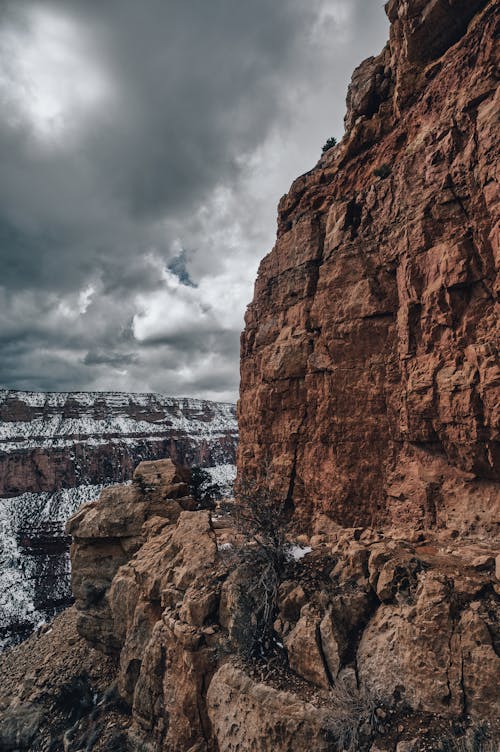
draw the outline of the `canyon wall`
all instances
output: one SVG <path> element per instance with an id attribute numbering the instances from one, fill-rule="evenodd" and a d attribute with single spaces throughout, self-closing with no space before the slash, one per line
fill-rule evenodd
<path id="1" fill-rule="evenodd" d="M 0 647 L 24 638 L 40 623 L 71 602 L 69 547 L 69 539 L 64 533 L 65 522 L 82 503 L 96 499 L 103 487 L 130 480 L 134 469 L 141 460 L 170 457 L 180 464 L 208 466 L 215 480 L 227 484 L 234 476 L 237 430 L 234 405 L 191 399 L 176 399 L 153 394 L 89 393 L 33 393 L 10 390 L 0 390 Z"/>
<path id="2" fill-rule="evenodd" d="M 157 394 L 134 394 L 106 392 L 34 393 L 0 389 L 0 499 L 27 493 L 53 492 L 86 484 L 122 482 L 131 479 L 133 470 L 141 460 L 168 456 L 181 464 L 211 466 L 234 464 L 237 431 L 234 405 L 203 400 L 172 398 Z"/>
<path id="3" fill-rule="evenodd" d="M 495 179 L 498 119 L 496 41 L 500 23 L 497 0 L 391 0 L 386 7 L 392 24 L 389 45 L 355 71 L 349 92 L 345 138 L 295 183 L 279 205 L 277 247 L 263 260 L 242 338 L 239 469 L 241 480 L 256 481 L 231 509 L 199 510 L 189 496 L 184 471 L 169 460 L 141 462 L 128 485 L 107 488 L 69 519 L 75 605 L 56 618 L 48 630 L 0 656 L 0 747 L 28 752 L 46 748 L 103 752 L 340 752 L 438 752 L 463 749 L 494 750 L 500 738 L 500 562 L 497 529 L 499 495 L 498 412 L 498 194 Z M 294 512 L 282 538 L 276 534 L 273 501 Z"/>
<path id="4" fill-rule="evenodd" d="M 368 59 L 355 71 L 347 99 L 346 134 L 340 145 L 328 150 L 312 170 L 297 179 L 279 204 L 277 243 L 261 264 L 241 343 L 241 375 L 239 471 L 272 485 L 293 506 L 302 525 L 323 513 L 344 524 L 448 525 L 463 531 L 490 527 L 499 511 L 500 449 L 499 439 L 500 393 L 498 302 L 499 282 L 498 99 L 498 2 L 447 2 L 392 2 L 385 6 L 391 22 L 390 42 L 378 57 Z"/>

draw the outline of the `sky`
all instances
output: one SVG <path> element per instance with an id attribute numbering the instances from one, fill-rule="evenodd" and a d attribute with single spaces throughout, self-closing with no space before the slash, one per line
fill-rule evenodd
<path id="1" fill-rule="evenodd" d="M 260 260 L 271 250 L 275 238 L 277 202 L 296 177 L 314 166 L 328 137 L 342 138 L 346 90 L 352 71 L 365 58 L 382 50 L 389 33 L 382 0 L 83 0 L 0 0 L 0 388 L 65 391 L 72 390 L 155 391 L 171 395 L 235 401 L 239 382 L 239 338 Z"/>

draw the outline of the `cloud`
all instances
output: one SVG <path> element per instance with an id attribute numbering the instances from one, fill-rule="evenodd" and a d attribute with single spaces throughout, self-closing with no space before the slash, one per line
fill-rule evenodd
<path id="1" fill-rule="evenodd" d="M 345 94 L 351 71 L 366 55 L 376 53 L 384 44 L 388 30 L 381 1 L 367 0 L 254 1 L 108 0 L 5 0 L 1 7 L 0 48 L 0 158 L 3 166 L 0 187 L 0 385 L 21 388 L 158 390 L 178 394 L 235 398 L 238 384 L 238 341 L 259 261 L 273 244 L 277 202 L 294 177 L 314 165 L 327 136 L 341 136 Z"/>
<path id="2" fill-rule="evenodd" d="M 96 350 L 87 352 L 83 360 L 84 365 L 88 366 L 101 365 L 105 365 L 120 369 L 124 367 L 138 362 L 138 356 L 134 353 L 121 353 L 110 351 L 105 351 Z"/>

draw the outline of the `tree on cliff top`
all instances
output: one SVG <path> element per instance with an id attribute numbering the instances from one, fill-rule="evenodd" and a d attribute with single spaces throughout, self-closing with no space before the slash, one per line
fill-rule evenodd
<path id="1" fill-rule="evenodd" d="M 322 149 L 322 153 L 324 154 L 332 148 L 337 145 L 337 139 L 334 137 L 330 137 L 323 146 Z"/>

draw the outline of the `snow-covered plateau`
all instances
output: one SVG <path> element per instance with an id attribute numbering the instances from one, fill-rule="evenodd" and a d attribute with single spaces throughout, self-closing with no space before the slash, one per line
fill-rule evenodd
<path id="1" fill-rule="evenodd" d="M 97 498 L 103 487 L 130 480 L 134 467 L 142 460 L 170 457 L 181 464 L 204 466 L 220 486 L 229 494 L 234 480 L 237 427 L 234 405 L 194 399 L 172 398 L 157 394 L 93 393 L 49 393 L 0 390 L 0 649 L 24 638 L 35 628 L 71 602 L 69 541 L 64 534 L 64 524 L 82 503 Z"/>

